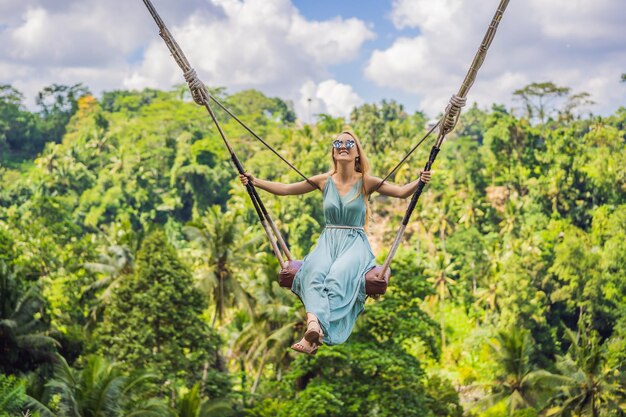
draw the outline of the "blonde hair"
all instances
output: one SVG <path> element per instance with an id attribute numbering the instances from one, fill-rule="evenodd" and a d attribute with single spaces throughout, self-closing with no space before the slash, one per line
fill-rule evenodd
<path id="1" fill-rule="evenodd" d="M 370 217 L 370 211 L 369 204 L 365 182 L 365 176 L 370 172 L 370 165 L 368 159 L 365 154 L 359 139 L 352 131 L 346 130 L 340 133 L 337 138 L 345 134 L 351 136 L 355 142 L 357 150 L 357 156 L 355 160 L 355 171 L 360 172 L 362 177 L 361 186 L 358 192 L 351 201 L 362 195 L 366 209 L 365 226 L 368 222 Z M 337 173 L 337 163 L 334 154 L 334 148 L 331 148 L 332 170 L 331 168 L 330 175 Z"/>

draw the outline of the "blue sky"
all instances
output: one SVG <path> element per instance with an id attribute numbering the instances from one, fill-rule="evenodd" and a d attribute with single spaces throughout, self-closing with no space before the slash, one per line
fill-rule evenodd
<path id="1" fill-rule="evenodd" d="M 373 49 L 385 49 L 391 46 L 398 36 L 416 36 L 420 33 L 418 28 L 407 28 L 399 29 L 393 26 L 390 16 L 392 6 L 391 2 L 386 2 L 378 0 L 343 0 L 339 1 L 325 0 L 299 0 L 293 2 L 303 15 L 312 20 L 327 20 L 338 16 L 344 18 L 355 17 L 364 21 L 376 34 L 376 38 L 365 42 L 357 58 L 352 62 L 340 65 L 329 66 L 334 78 L 343 83 L 351 84 L 361 95 L 366 102 L 378 102 L 383 99 L 394 99 L 413 109 L 418 107 L 418 98 L 413 94 L 405 93 L 399 90 L 392 93 L 386 88 L 379 87 L 374 83 L 364 78 L 362 71 Z"/>
<path id="2" fill-rule="evenodd" d="M 355 105 L 387 99 L 399 100 L 409 111 L 422 110 L 434 117 L 460 85 L 499 0 L 191 0 L 152 0 L 203 81 L 212 86 L 225 86 L 230 93 L 251 87 L 292 102 L 301 118 L 322 112 L 345 117 Z M 83 81 L 97 95 L 106 90 L 152 87 L 167 89 L 183 80 L 180 70 L 176 67 L 141 0 L 0 0 L 0 83 L 14 85 L 25 94 L 28 106 L 33 106 L 36 92 L 50 83 L 72 84 Z M 484 65 L 468 98 L 486 109 L 494 102 L 505 104 L 515 112 L 519 106 L 512 98 L 512 91 L 531 82 L 549 80 L 578 92 L 589 92 L 596 104 L 580 111 L 607 115 L 626 103 L 626 83 L 620 83 L 620 74 L 626 72 L 626 8 L 621 0 L 512 0 Z"/>

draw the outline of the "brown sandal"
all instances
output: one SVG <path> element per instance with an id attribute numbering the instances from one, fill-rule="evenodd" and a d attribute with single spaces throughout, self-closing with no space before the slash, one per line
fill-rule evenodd
<path id="1" fill-rule="evenodd" d="M 323 333 L 320 325 L 318 320 L 311 320 L 307 322 L 307 329 L 304 335 L 305 340 L 311 343 L 319 345 L 323 344 Z M 310 324 L 315 323 L 318 329 L 311 328 Z"/>
<path id="2" fill-rule="evenodd" d="M 298 342 L 293 344 L 291 347 L 294 351 L 311 355 L 315 355 L 317 352 L 319 347 L 320 346 L 315 343 L 313 343 L 311 348 L 308 348 L 302 344 Z"/>

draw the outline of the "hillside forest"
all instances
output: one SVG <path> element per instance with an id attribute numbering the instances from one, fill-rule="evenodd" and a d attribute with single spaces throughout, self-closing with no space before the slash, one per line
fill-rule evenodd
<path id="1" fill-rule="evenodd" d="M 447 137 L 394 260 L 390 286 L 385 296 L 369 300 L 346 344 L 321 347 L 316 356 L 297 354 L 288 347 L 302 336 L 306 315 L 297 297 L 276 282 L 279 266 L 224 144 L 204 108 L 195 105 L 183 85 L 170 90 L 109 91 L 96 98 L 85 85 L 50 85 L 38 94 L 35 107 L 27 107 L 23 94 L 11 85 L 0 86 L 0 416 L 57 416 L 294 417 L 305 416 L 457 417 L 626 416 L 626 107 L 602 116 L 591 113 L 591 95 L 543 81 L 512 92 L 518 107 L 467 105 L 454 132 Z M 211 93 L 307 176 L 327 172 L 331 166 L 331 141 L 344 129 L 352 129 L 361 139 L 375 176 L 384 177 L 432 125 L 432 115 L 408 112 L 394 99 L 360 105 L 345 119 L 319 113 L 312 124 L 299 122 L 289 102 L 251 89 L 230 94 L 222 88 L 211 88 Z M 283 198 L 259 191 L 297 260 L 313 248 L 324 225 L 321 192 Z M 260 178 L 285 182 L 301 181 L 300 177 L 222 111 L 215 112 L 245 169 Z M 378 261 L 383 262 L 409 201 L 373 194 L 367 232 Z M 402 185 L 417 178 L 435 140 L 431 137 L 389 180 Z"/>

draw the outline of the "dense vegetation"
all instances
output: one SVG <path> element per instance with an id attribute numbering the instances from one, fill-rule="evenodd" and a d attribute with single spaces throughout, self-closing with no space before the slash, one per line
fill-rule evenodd
<path id="1" fill-rule="evenodd" d="M 316 357 L 297 355 L 287 348 L 301 334 L 304 315 L 297 298 L 276 284 L 277 265 L 219 136 L 203 110 L 189 101 L 185 91 L 112 91 L 97 100 L 82 86 L 51 86 L 40 93 L 37 112 L 25 109 L 21 93 L 8 85 L 0 90 L 0 415 L 83 416 L 411 416 L 626 416 L 626 108 L 608 117 L 577 117 L 576 108 L 588 97 L 550 83 L 537 83 L 516 91 L 526 112 L 518 117 L 499 104 L 487 111 L 470 106 L 441 150 L 432 180 L 422 197 L 394 264 L 391 288 L 381 300 L 370 300 L 347 344 L 322 348 Z M 314 125 L 298 125 L 288 103 L 251 90 L 229 95 L 217 88 L 213 93 L 307 175 L 323 172 L 330 166 L 330 141 L 346 121 L 321 114 Z M 362 138 L 375 175 L 385 175 L 426 130 L 427 119 L 423 113 L 407 114 L 399 103 L 386 101 L 354 108 L 348 125 Z M 311 250 L 323 224 L 320 193 L 283 198 L 262 194 L 297 258 Z M 219 114 L 227 135 L 249 171 L 271 180 L 296 181 L 300 178 L 226 116 Z M 403 215 L 407 202 L 374 196 L 368 234 L 381 260 Z M 395 176 L 394 182 L 403 183 L 415 178 L 430 149 L 425 144 Z M 561 106 L 547 107 L 544 97 L 560 97 Z"/>

